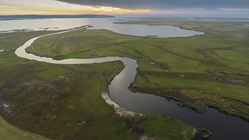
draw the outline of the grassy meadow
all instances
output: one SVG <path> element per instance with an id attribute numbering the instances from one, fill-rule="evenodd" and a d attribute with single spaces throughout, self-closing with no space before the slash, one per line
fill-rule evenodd
<path id="1" fill-rule="evenodd" d="M 0 133 L 1 139 L 6 140 L 17 140 L 15 139 L 30 140 L 32 139 L 37 140 L 48 140 L 48 139 L 39 135 L 36 135 L 26 131 L 21 130 L 13 126 L 8 123 L 1 117 L 0 118 L 0 127 L 1 125 Z"/>
<path id="2" fill-rule="evenodd" d="M 84 58 L 106 56 L 124 56 L 136 59 L 139 65 L 138 70 L 138 74 L 131 88 L 136 91 L 140 91 L 145 93 L 154 94 L 175 99 L 181 102 L 181 104 L 195 109 L 202 113 L 206 107 L 214 107 L 228 114 L 239 116 L 245 119 L 249 120 L 249 110 L 246 104 L 249 104 L 249 49 L 249 28 L 242 23 L 234 22 L 230 19 L 224 19 L 208 20 L 196 19 L 190 20 L 178 18 L 171 18 L 163 19 L 143 19 L 131 21 L 125 24 L 169 25 L 178 26 L 185 29 L 205 32 L 205 35 L 182 38 L 157 38 L 135 37 L 117 34 L 110 31 L 102 30 L 90 30 L 86 29 L 50 37 L 42 38 L 35 42 L 27 51 L 44 56 L 68 58 Z M 229 79 L 241 80 L 244 82 L 233 82 Z M 159 95 L 157 91 L 161 91 Z"/>
<path id="3" fill-rule="evenodd" d="M 63 140 L 74 139 L 130 139 L 137 139 L 141 136 L 158 139 L 191 139 L 195 135 L 194 128 L 183 122 L 167 116 L 154 115 L 136 116 L 132 118 L 128 118 L 122 117 L 116 114 L 113 107 L 105 103 L 101 96 L 101 91 L 108 91 L 108 84 L 114 76 L 118 74 L 124 67 L 122 63 L 118 61 L 107 63 L 83 65 L 62 65 L 50 64 L 19 58 L 14 54 L 15 49 L 30 38 L 43 34 L 51 33 L 49 32 L 30 32 L 16 33 L 0 34 L 0 49 L 5 51 L 0 53 L 0 115 L 5 120 L 0 120 L 1 126 L 0 137 L 7 139 L 32 139 L 37 140 L 45 138 Z M 99 41 L 107 41 L 109 45 L 115 47 L 115 42 L 124 42 L 129 40 L 139 38 L 118 35 L 119 39 L 113 40 L 117 35 L 107 31 L 81 30 L 78 32 L 73 32 L 66 34 L 44 39 L 48 39 L 46 44 L 42 43 L 36 47 L 30 48 L 38 54 L 43 55 L 36 51 L 43 49 L 43 45 L 53 42 L 49 45 L 52 50 L 53 44 L 57 47 L 52 52 L 46 52 L 49 48 L 44 49 L 43 52 L 50 56 L 61 57 L 68 57 L 68 55 L 81 57 L 76 51 L 83 48 L 77 45 L 77 40 L 82 40 L 81 33 L 87 32 L 90 36 L 94 31 L 98 35 Z M 96 41 L 91 41 L 95 37 L 90 37 L 84 41 L 89 45 L 77 52 L 90 51 Z M 72 42 L 70 44 L 60 45 L 64 40 L 69 38 Z M 137 124 L 138 132 L 131 128 L 132 124 Z M 100 54 L 89 53 L 88 55 L 100 56 Z M 96 47 L 100 48 L 105 47 L 105 43 Z M 104 40 L 101 36 L 108 35 Z M 113 36 L 108 41 L 109 35 Z M 68 44 L 68 40 L 64 42 Z M 103 55 L 107 52 L 103 52 Z"/>

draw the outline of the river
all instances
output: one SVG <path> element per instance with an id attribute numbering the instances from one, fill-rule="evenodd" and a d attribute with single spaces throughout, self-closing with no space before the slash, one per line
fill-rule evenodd
<path id="1" fill-rule="evenodd" d="M 169 101 L 165 98 L 152 95 L 145 94 L 139 93 L 133 93 L 128 90 L 129 84 L 133 82 L 137 73 L 136 69 L 138 66 L 136 60 L 128 58 L 122 57 L 110 57 L 87 59 L 74 59 L 54 60 L 50 58 L 36 56 L 32 54 L 28 54 L 25 52 L 25 48 L 29 47 L 37 38 L 44 37 L 49 35 L 45 35 L 37 37 L 31 39 L 26 42 L 15 51 L 16 55 L 22 58 L 43 62 L 57 64 L 83 64 L 100 63 L 114 61 L 119 60 L 123 62 L 125 66 L 121 73 L 116 76 L 115 77 L 109 86 L 110 96 L 112 100 L 121 106 L 129 110 L 140 113 L 147 114 L 159 114 L 168 115 L 181 120 L 197 128 L 205 128 L 209 130 L 213 133 L 213 136 L 208 139 L 213 140 L 222 140 L 247 139 L 249 136 L 248 129 L 249 131 L 249 123 L 240 118 L 236 117 L 228 116 L 225 114 L 221 113 L 215 109 L 210 108 L 203 114 L 198 113 L 191 109 L 184 107 L 179 107 L 175 101 Z M 110 20 L 100 19 L 102 21 L 101 25 L 96 25 L 96 19 L 90 19 L 93 21 L 85 23 L 80 20 L 79 24 L 70 25 L 71 21 L 68 21 L 64 24 L 68 26 L 57 27 L 59 22 L 56 24 L 48 24 L 51 28 L 47 28 L 47 30 L 67 29 L 71 28 L 75 26 L 94 25 L 94 29 L 108 29 L 115 32 L 128 35 L 140 36 L 151 35 L 158 35 L 158 37 L 184 37 L 186 36 L 181 36 L 181 32 L 188 32 L 188 30 L 183 30 L 177 27 L 169 26 L 173 29 L 180 30 L 177 35 L 170 35 L 173 31 L 170 32 L 162 26 L 154 26 L 157 28 L 161 29 L 160 32 L 153 32 L 155 27 L 146 25 L 134 25 L 114 24 L 110 24 Z M 127 28 L 133 32 L 128 33 L 121 29 L 117 29 L 117 25 L 120 28 Z M 192 31 L 197 34 L 188 34 L 187 36 L 199 35 L 204 34 L 201 32 Z M 41 30 L 41 26 L 35 26 L 37 27 L 27 29 L 30 30 Z M 13 28 L 14 26 L 7 30 L 20 29 L 25 29 L 21 27 L 17 27 Z M 139 32 L 142 34 L 135 34 L 133 33 L 135 29 L 139 29 L 135 32 Z M 28 23 L 33 25 L 36 20 L 30 20 L 31 23 Z M 6 30 L 1 29 L 4 26 L 0 26 L 0 30 L 6 32 Z M 19 23 L 24 21 L 12 21 Z M 54 34 L 48 34 L 51 35 L 59 34 L 58 32 Z M 4 22 L 0 21 L 0 25 Z M 116 27 L 109 27 L 109 25 Z M 62 33 L 69 31 L 59 32 Z M 85 22 L 88 19 L 84 19 Z M 47 20 L 42 22 L 48 22 Z M 149 30 L 146 28 L 152 28 Z M 106 22 L 106 25 L 103 23 Z M 162 33 L 163 35 L 159 34 Z M 50 21 L 52 20 L 48 19 Z"/>

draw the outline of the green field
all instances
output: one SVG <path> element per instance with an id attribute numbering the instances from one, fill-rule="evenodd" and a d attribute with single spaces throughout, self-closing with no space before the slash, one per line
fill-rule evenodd
<path id="1" fill-rule="evenodd" d="M 158 38 L 134 37 L 117 34 L 106 30 L 89 30 L 85 29 L 55 36 L 42 38 L 35 42 L 28 50 L 33 53 L 38 54 L 43 56 L 67 58 L 83 58 L 107 56 L 124 56 L 136 59 L 139 65 L 138 70 L 138 74 L 134 83 L 131 88 L 136 91 L 158 95 L 175 99 L 183 103 L 182 104 L 203 112 L 207 106 L 216 108 L 229 114 L 236 115 L 249 120 L 249 110 L 246 104 L 249 104 L 249 49 L 249 28 L 241 23 L 234 22 L 228 19 L 202 21 L 202 19 L 188 20 L 180 18 L 168 18 L 166 19 L 144 19 L 131 21 L 126 24 L 172 25 L 177 26 L 185 29 L 203 31 L 205 35 L 183 38 L 170 38 L 164 39 Z M 231 79 L 243 80 L 243 82 L 233 82 L 228 80 Z M 159 95 L 157 91 L 161 91 Z M 68 42 L 74 42 L 71 44 Z"/>
<path id="2" fill-rule="evenodd" d="M 2 119 L 4 118 L 0 117 L 0 133 L 1 139 L 6 140 L 18 140 L 16 139 L 29 140 L 33 139 L 38 140 L 48 140 L 47 138 L 37 135 L 31 133 L 26 131 L 23 131 L 9 124 L 4 120 Z"/>
<path id="3" fill-rule="evenodd" d="M 4 120 L 0 120 L 1 126 L 0 138 L 9 139 L 41 139 L 44 137 L 51 139 L 114 139 L 137 139 L 141 136 L 158 139 L 191 139 L 195 135 L 194 128 L 176 119 L 167 116 L 153 115 L 137 116 L 130 118 L 121 117 L 115 112 L 113 107 L 105 103 L 101 96 L 101 91 L 107 91 L 108 85 L 112 78 L 120 72 L 124 67 L 122 63 L 118 61 L 108 63 L 84 65 L 59 65 L 43 63 L 19 58 L 14 54 L 15 49 L 31 37 L 49 33 L 50 32 L 25 32 L 19 33 L 0 34 L 0 49 L 5 51 L 0 53 L 0 106 L 1 116 Z M 52 39 L 48 39 L 47 43 L 54 42 L 55 46 L 60 45 L 62 40 L 72 37 L 70 40 L 79 35 L 85 31 L 90 35 L 95 32 L 99 32 L 98 35 L 111 35 L 115 38 L 117 35 L 110 32 L 102 31 L 80 30 L 81 31 L 56 36 Z M 75 52 L 82 47 L 77 47 L 77 41 L 82 37 L 78 37 L 77 39 L 71 42 L 73 48 L 68 47 L 68 50 L 63 53 L 62 52 L 68 44 L 60 47 L 55 47 L 54 51 L 44 53 L 58 57 L 63 57 L 69 50 L 71 55 L 76 55 Z M 115 41 L 124 42 L 131 38 L 119 35 L 120 39 L 114 41 L 112 38 L 109 40 L 105 38 L 101 40 L 101 36 L 97 37 L 102 41 L 107 41 L 112 46 Z M 83 49 L 89 51 L 96 41 L 92 41 L 88 38 L 87 46 Z M 138 131 L 133 132 L 131 124 L 137 123 Z M 99 56 L 99 54 L 90 53 L 89 55 Z M 105 47 L 105 43 L 97 48 Z M 3 105 L 8 103 L 8 107 Z M 32 49 L 37 50 L 33 46 Z M 58 37 L 58 40 L 54 40 Z"/>

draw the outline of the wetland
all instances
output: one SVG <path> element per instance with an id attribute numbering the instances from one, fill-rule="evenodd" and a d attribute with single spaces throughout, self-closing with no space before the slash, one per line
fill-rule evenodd
<path id="1" fill-rule="evenodd" d="M 177 20 L 166 20 L 165 23 L 188 29 L 197 29 L 207 33 L 206 35 L 187 38 L 156 39 L 152 38 L 143 38 L 120 35 L 108 31 L 98 30 L 88 30 L 84 29 L 57 35 L 45 37 L 39 39 L 26 50 L 29 52 L 51 58 L 60 56 L 63 58 L 70 58 L 67 60 L 54 60 L 42 57 L 42 59 L 48 59 L 57 63 L 62 62 L 69 65 L 69 61 L 76 64 L 87 59 L 74 59 L 77 58 L 87 58 L 93 54 L 97 54 L 98 57 L 112 56 L 110 61 L 125 59 L 129 60 L 122 71 L 122 64 L 119 70 L 109 80 L 109 91 L 111 99 L 128 110 L 145 114 L 161 114 L 168 115 L 181 120 L 197 128 L 203 127 L 211 131 L 214 135 L 209 139 L 232 139 L 247 136 L 246 132 L 236 130 L 242 127 L 248 130 L 248 123 L 237 117 L 228 116 L 214 109 L 206 108 L 213 107 L 228 114 L 239 116 L 245 119 L 248 119 L 248 109 L 244 103 L 248 103 L 246 88 L 247 82 L 247 67 L 243 65 L 243 61 L 247 62 L 243 56 L 243 53 L 240 55 L 241 59 L 235 58 L 228 58 L 223 55 L 229 47 L 220 40 L 216 40 L 222 48 L 220 49 L 212 48 L 212 44 L 205 44 L 197 39 L 216 41 L 211 37 L 220 35 L 216 32 L 208 31 L 203 27 L 213 27 L 211 23 L 200 23 L 196 21 L 188 24 L 188 26 L 181 21 Z M 234 66 L 227 66 L 225 72 L 223 68 L 226 62 L 215 58 L 218 56 L 227 59 L 232 60 L 245 68 L 241 70 L 239 74 L 232 72 L 239 69 Z M 214 77 L 243 79 L 244 83 L 228 83 L 228 81 L 214 81 Z M 151 21 L 138 20 L 129 22 L 129 24 L 150 24 L 152 25 L 157 24 L 159 25 L 163 22 L 155 20 Z M 247 38 L 246 34 L 247 30 L 242 33 L 245 36 L 240 36 L 230 41 L 242 40 Z M 231 24 L 226 25 L 238 29 L 242 27 Z M 70 50 L 66 49 L 68 40 L 70 40 Z M 82 38 L 83 40 L 76 42 L 71 41 L 78 38 Z M 205 112 L 203 115 L 187 107 L 195 109 L 199 112 Z M 181 59 L 185 59 L 184 63 L 177 64 Z M 136 92 L 137 93 L 133 93 L 128 90 L 128 87 Z M 216 51 L 217 56 L 213 56 L 212 51 Z M 178 103 L 182 103 L 185 107 L 179 107 Z M 89 38 L 97 39 L 93 43 Z M 206 47 L 202 49 L 199 45 L 205 45 Z M 228 32 L 227 37 L 233 36 Z M 239 45 L 246 44 L 246 40 Z M 185 55 L 184 50 L 190 52 Z M 193 41 L 198 45 L 189 43 Z M 222 32 L 224 28 L 217 30 Z M 6 99 L 12 100 L 6 95 Z M 154 136 L 159 133 L 153 132 Z M 189 47 L 182 47 L 186 45 L 187 43 Z M 219 52 L 219 50 L 224 50 L 225 52 Z M 136 58 L 137 62 L 131 60 Z M 239 112 L 234 110 L 240 108 Z M 52 115 L 51 118 L 58 118 Z M 236 51 L 231 53 L 241 53 Z M 95 61 L 89 61 L 90 64 Z M 199 67 L 195 68 L 197 63 Z M 130 80 L 121 80 L 126 78 Z M 217 87 L 212 89 L 213 85 Z M 204 102 L 203 99 L 209 99 Z M 107 61 L 106 59 L 99 62 Z M 154 62 L 153 66 L 150 62 Z M 175 99 L 170 101 L 167 99 Z M 27 45 L 32 43 L 32 40 Z M 48 78 L 45 80 L 52 80 Z M 158 95 L 163 97 L 154 96 Z M 233 95 L 237 92 L 237 95 Z"/>

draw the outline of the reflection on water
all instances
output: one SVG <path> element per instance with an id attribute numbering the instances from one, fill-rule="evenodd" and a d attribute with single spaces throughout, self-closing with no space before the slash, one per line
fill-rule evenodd
<path id="1" fill-rule="evenodd" d="M 40 19 L 18 20 L 0 20 L 0 32 L 4 33 L 9 32 L 19 31 L 32 30 L 57 30 L 70 29 L 87 25 L 91 25 L 94 27 L 90 29 L 105 29 L 110 30 L 114 32 L 126 35 L 141 36 L 154 35 L 158 35 L 156 36 L 165 38 L 170 37 L 186 37 L 205 34 L 203 32 L 199 32 L 197 31 L 180 29 L 179 27 L 169 26 L 160 26 L 138 25 L 117 24 L 113 24 L 113 20 L 101 18 L 66 18 L 64 19 Z"/>

